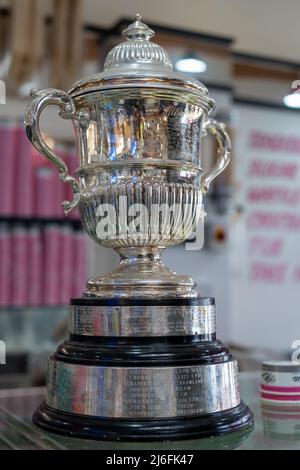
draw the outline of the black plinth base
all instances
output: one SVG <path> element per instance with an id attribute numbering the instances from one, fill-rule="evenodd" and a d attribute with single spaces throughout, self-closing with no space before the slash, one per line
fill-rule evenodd
<path id="1" fill-rule="evenodd" d="M 248 429 L 250 430 L 253 424 L 253 416 L 249 408 L 242 401 L 239 406 L 225 411 L 196 417 L 161 419 L 150 419 L 138 420 L 89 417 L 69 413 L 59 412 L 49 407 L 44 403 L 38 408 L 33 417 L 33 423 L 45 431 L 52 432 L 66 436 L 87 439 L 114 441 L 155 441 L 184 440 L 215 436 L 231 432 Z"/>
<path id="2" fill-rule="evenodd" d="M 43 403 L 33 416 L 33 423 L 47 431 L 77 438 L 113 441 L 154 441 L 187 440 L 220 435 L 237 431 L 249 431 L 253 423 L 253 414 L 243 402 L 239 403 L 236 362 L 226 345 L 216 338 L 213 308 L 201 327 L 196 322 L 193 328 L 179 330 L 181 334 L 175 334 L 171 321 L 169 326 L 174 335 L 150 334 L 122 335 L 122 327 L 116 330 L 119 334 L 113 334 L 105 327 L 111 321 L 111 312 L 107 310 L 107 322 L 103 321 L 103 327 L 94 329 L 96 335 L 91 334 L 90 328 L 94 325 L 88 318 L 86 328 L 70 330 L 69 337 L 50 358 L 48 381 L 47 404 Z M 195 298 L 190 299 L 78 299 L 71 301 L 72 305 L 87 307 L 93 320 L 93 307 L 109 307 L 154 307 L 169 306 L 176 308 L 181 316 L 192 306 L 214 307 L 214 298 Z M 139 407 L 139 399 L 145 387 L 153 391 L 145 410 Z M 120 399 L 119 394 L 111 393 L 113 372 L 116 383 L 121 383 L 124 400 Z M 143 374 L 140 379 L 134 378 L 129 374 L 123 374 L 122 368 L 133 370 L 140 368 Z M 164 400 L 159 398 L 161 383 L 168 384 L 171 379 L 173 390 L 163 390 Z M 171 375 L 161 375 L 160 382 L 155 380 L 156 369 L 167 368 Z M 134 326 L 138 330 L 140 322 L 127 324 L 130 333 Z M 111 374 L 107 380 L 102 373 L 111 367 Z M 191 386 L 188 396 L 182 392 L 190 382 Z M 94 382 L 102 384 L 97 395 L 94 386 Z M 79 322 L 80 312 L 73 319 L 75 325 Z M 143 377 L 149 377 L 149 383 L 144 384 Z M 198 406 L 194 405 L 194 396 L 198 397 Z M 83 382 L 76 381 L 77 371 Z M 86 369 L 94 374 L 80 374 Z M 156 397 L 161 408 L 156 409 Z M 114 417 L 107 417 L 115 414 L 110 410 L 118 410 Z M 210 402 L 211 395 L 214 399 L 214 407 Z M 72 402 L 76 388 L 78 393 Z M 121 412 L 117 404 L 117 399 L 121 405 Z M 85 406 L 94 403 L 95 407 Z"/>

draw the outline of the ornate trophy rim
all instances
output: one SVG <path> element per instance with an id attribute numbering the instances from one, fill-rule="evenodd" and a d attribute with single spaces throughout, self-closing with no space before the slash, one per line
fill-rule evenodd
<path id="1" fill-rule="evenodd" d="M 141 16 L 136 14 L 136 21 L 128 26 L 122 34 L 127 39 L 116 46 L 109 52 L 105 61 L 103 72 L 86 77 L 76 82 L 68 92 L 73 98 L 88 94 L 106 90 L 129 88 L 154 88 L 172 90 L 172 89 L 191 94 L 208 113 L 214 108 L 214 101 L 209 96 L 207 88 L 199 81 L 182 73 L 173 71 L 173 66 L 168 54 L 164 48 L 150 40 L 155 33 L 145 23 L 141 22 Z"/>

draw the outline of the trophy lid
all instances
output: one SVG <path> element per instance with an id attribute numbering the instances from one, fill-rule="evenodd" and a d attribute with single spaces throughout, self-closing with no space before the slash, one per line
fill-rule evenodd
<path id="1" fill-rule="evenodd" d="M 123 31 L 123 36 L 127 39 L 113 48 L 108 54 L 105 61 L 103 72 L 83 79 L 74 84 L 69 93 L 73 97 L 93 92 L 110 89 L 135 88 L 144 87 L 170 89 L 187 92 L 192 94 L 199 99 L 201 104 L 206 108 L 208 113 L 214 106 L 214 101 L 209 97 L 207 88 L 199 81 L 182 73 L 173 71 L 173 66 L 169 56 L 164 48 L 150 40 L 154 35 L 154 31 L 147 25 L 141 21 L 141 16 L 137 13 L 136 20 Z"/>

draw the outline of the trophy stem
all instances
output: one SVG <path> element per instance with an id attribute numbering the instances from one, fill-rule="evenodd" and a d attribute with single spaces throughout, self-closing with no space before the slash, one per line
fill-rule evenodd
<path id="1" fill-rule="evenodd" d="M 121 248 L 119 247 L 114 249 L 120 256 L 121 260 L 119 266 L 113 271 L 101 277 L 97 276 L 88 280 L 87 285 L 88 290 L 85 294 L 86 297 L 103 297 L 107 298 L 114 297 L 131 297 L 154 298 L 158 295 L 161 297 L 196 297 L 196 284 L 192 278 L 184 275 L 177 275 L 175 272 L 164 265 L 161 260 L 161 253 L 164 247 L 137 247 Z"/>
<path id="2" fill-rule="evenodd" d="M 121 265 L 131 263 L 141 264 L 146 263 L 161 263 L 161 253 L 164 247 L 131 247 L 127 248 L 115 248 L 121 259 Z"/>

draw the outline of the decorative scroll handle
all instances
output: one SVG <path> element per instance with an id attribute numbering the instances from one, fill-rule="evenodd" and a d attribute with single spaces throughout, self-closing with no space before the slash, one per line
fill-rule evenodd
<path id="1" fill-rule="evenodd" d="M 50 147 L 46 143 L 41 135 L 39 123 L 41 114 L 44 108 L 49 105 L 57 105 L 60 109 L 59 116 L 65 119 L 71 119 L 75 117 L 75 106 L 71 97 L 65 92 L 55 89 L 47 89 L 40 91 L 34 89 L 30 92 L 33 99 L 28 106 L 25 113 L 25 124 L 27 136 L 33 145 L 38 151 L 58 168 L 60 179 L 64 182 L 71 184 L 74 194 L 74 199 L 71 201 L 63 201 L 62 204 L 65 214 L 76 208 L 80 199 L 80 192 L 77 180 L 68 174 L 68 168 L 62 159 L 54 153 Z"/>
<path id="2" fill-rule="evenodd" d="M 212 119 L 207 119 L 204 124 L 204 130 L 206 130 L 216 137 L 219 146 L 218 155 L 217 161 L 210 173 L 205 175 L 202 181 L 201 188 L 203 195 L 207 192 L 212 181 L 216 177 L 225 170 L 230 160 L 231 145 L 230 138 L 226 131 L 224 124 Z"/>

